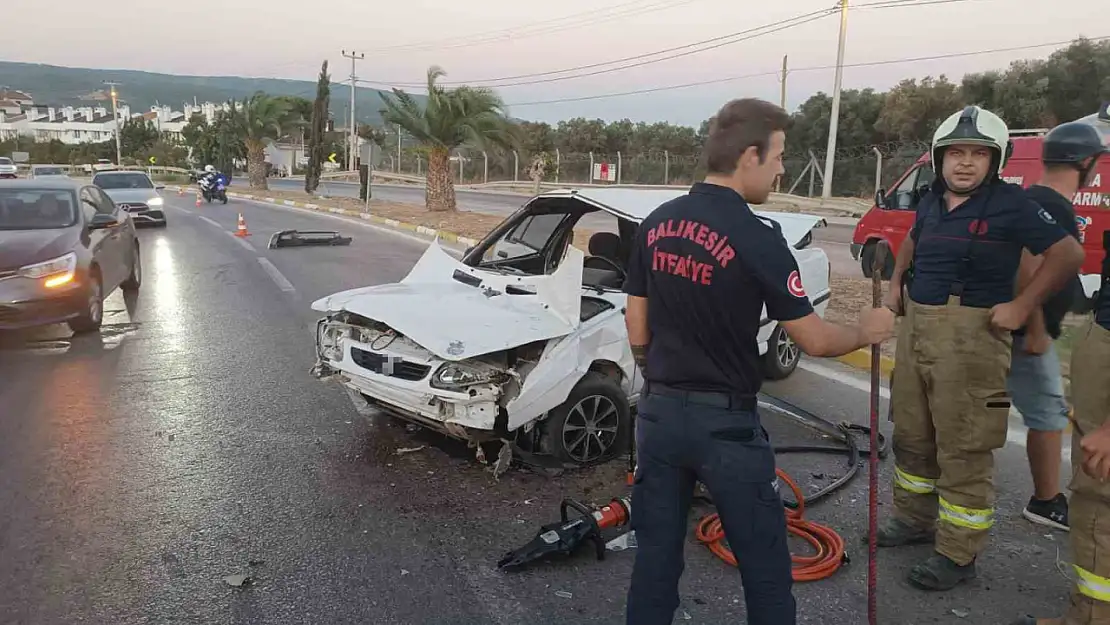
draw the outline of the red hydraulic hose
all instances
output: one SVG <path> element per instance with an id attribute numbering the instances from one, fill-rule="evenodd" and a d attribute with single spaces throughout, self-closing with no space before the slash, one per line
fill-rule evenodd
<path id="1" fill-rule="evenodd" d="M 775 469 L 778 477 L 791 488 L 798 504 L 796 509 L 786 509 L 786 520 L 788 532 L 803 539 L 815 549 L 816 554 L 811 556 L 792 555 L 793 569 L 793 579 L 800 582 L 826 579 L 835 573 L 843 563 L 845 550 L 844 541 L 834 530 L 826 526 L 804 519 L 805 499 L 801 490 L 791 478 L 782 469 Z M 701 519 L 696 528 L 697 539 L 708 546 L 711 552 L 732 566 L 739 566 L 735 555 L 725 543 L 725 535 L 718 514 L 714 513 Z"/>

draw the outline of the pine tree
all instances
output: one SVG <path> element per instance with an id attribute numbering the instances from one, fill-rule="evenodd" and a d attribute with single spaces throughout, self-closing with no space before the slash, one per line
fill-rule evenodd
<path id="1" fill-rule="evenodd" d="M 305 177 L 305 189 L 307 193 L 312 193 L 318 188 L 323 164 L 326 157 L 325 150 L 325 137 L 327 129 L 330 101 L 330 77 L 328 73 L 328 63 L 326 59 L 322 64 L 317 87 L 317 92 L 313 107 L 309 140 L 308 145 L 309 160 Z"/>

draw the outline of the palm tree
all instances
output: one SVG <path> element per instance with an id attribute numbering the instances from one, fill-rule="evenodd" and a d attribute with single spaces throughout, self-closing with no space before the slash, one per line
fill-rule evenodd
<path id="1" fill-rule="evenodd" d="M 393 89 L 393 96 L 381 94 L 385 108 L 381 110 L 384 122 L 399 125 L 428 150 L 428 169 L 426 179 L 426 208 L 431 211 L 453 211 L 457 209 L 454 187 L 449 165 L 450 151 L 465 144 L 481 149 L 489 147 L 513 147 L 518 141 L 517 127 L 506 117 L 504 101 L 491 89 L 463 86 L 449 90 L 436 85 L 436 80 L 446 73 L 437 66 L 431 66 L 427 73 L 427 102 L 422 108 L 411 95 L 399 89 Z"/>
<path id="2" fill-rule="evenodd" d="M 243 101 L 237 115 L 237 129 L 245 147 L 250 188 L 268 190 L 265 160 L 265 148 L 268 142 L 275 141 L 281 137 L 284 130 L 295 125 L 294 113 L 289 101 L 265 94 L 260 91 Z"/>

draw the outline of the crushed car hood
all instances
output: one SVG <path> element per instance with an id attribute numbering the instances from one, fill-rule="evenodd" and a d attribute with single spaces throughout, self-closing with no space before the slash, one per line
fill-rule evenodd
<path id="1" fill-rule="evenodd" d="M 435 242 L 426 251 L 407 276 L 398 283 L 359 288 L 341 292 L 320 299 L 311 304 L 314 310 L 330 313 L 345 311 L 386 324 L 442 359 L 456 361 L 501 351 L 536 341 L 546 340 L 570 334 L 579 326 L 581 289 L 584 253 L 572 246 L 555 272 L 549 275 L 533 276 L 502 274 L 470 267 L 453 258 Z"/>

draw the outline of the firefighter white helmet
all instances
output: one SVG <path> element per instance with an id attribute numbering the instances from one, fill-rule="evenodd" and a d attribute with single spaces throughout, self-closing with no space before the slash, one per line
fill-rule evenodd
<path id="1" fill-rule="evenodd" d="M 959 144 L 983 145 L 994 149 L 996 153 L 992 169 L 988 174 L 988 179 L 998 175 L 1001 171 L 1012 152 L 1012 144 L 1009 139 L 1009 131 L 1005 122 L 996 114 L 977 106 L 968 106 L 960 111 L 951 115 L 941 123 L 933 137 L 930 155 L 932 159 L 933 167 L 939 177 L 941 176 L 944 148 Z"/>
<path id="2" fill-rule="evenodd" d="M 211 173 L 215 171 L 215 169 L 213 165 L 209 164 L 205 166 L 204 171 L 207 173 Z"/>

